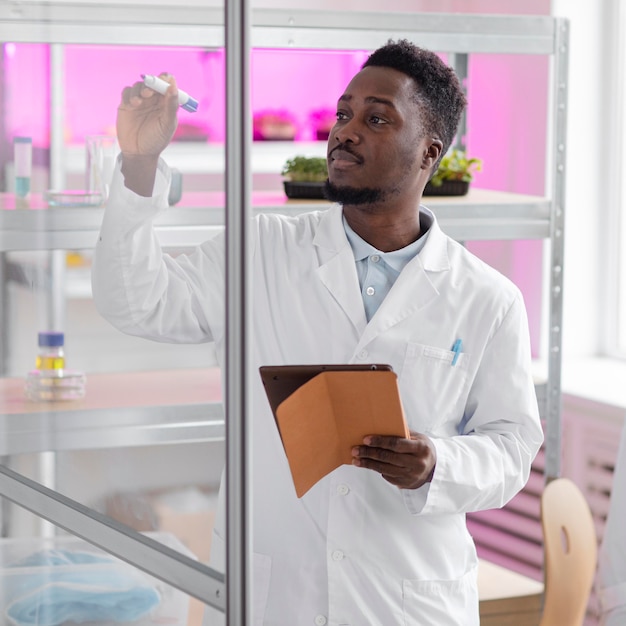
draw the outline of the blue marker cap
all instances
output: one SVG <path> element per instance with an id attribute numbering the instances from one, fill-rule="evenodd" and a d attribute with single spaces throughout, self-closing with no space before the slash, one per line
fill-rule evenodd
<path id="1" fill-rule="evenodd" d="M 38 333 L 38 345 L 41 347 L 62 347 L 64 344 L 64 332 L 49 331 L 47 332 L 42 332 Z"/>
<path id="2" fill-rule="evenodd" d="M 193 98 L 189 97 L 186 103 L 180 107 L 187 111 L 192 112 L 197 112 L 198 108 L 198 102 Z"/>

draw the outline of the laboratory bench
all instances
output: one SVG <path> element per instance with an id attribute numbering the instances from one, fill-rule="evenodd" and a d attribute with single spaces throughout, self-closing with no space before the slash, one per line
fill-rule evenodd
<path id="1" fill-rule="evenodd" d="M 86 374 L 86 397 L 77 400 L 54 402 L 33 402 L 24 396 L 24 378 L 0 378 L 0 455 L 92 449 L 223 440 L 225 435 L 220 374 L 218 368 L 142 371 L 139 372 Z"/>
<path id="2" fill-rule="evenodd" d="M 537 626 L 540 621 L 543 602 L 544 584 L 541 582 L 481 558 L 479 562 L 478 575 L 478 582 L 480 621 L 481 626 Z"/>

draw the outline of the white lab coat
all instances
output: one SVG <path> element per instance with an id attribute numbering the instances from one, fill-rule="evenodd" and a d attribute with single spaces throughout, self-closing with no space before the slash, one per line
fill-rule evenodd
<path id="1" fill-rule="evenodd" d="M 611 502 L 599 555 L 598 575 L 596 584 L 600 606 L 602 626 L 623 626 L 626 622 L 626 424 L 622 429 L 621 441 L 616 462 L 611 493 Z"/>
<path id="2" fill-rule="evenodd" d="M 260 380 L 253 381 L 253 471 L 254 625 L 444 626 L 478 624 L 475 547 L 465 525 L 465 512 L 502 506 L 524 486 L 542 437 L 530 365 L 528 326 L 522 296 L 510 282 L 442 233 L 435 220 L 422 252 L 407 265 L 369 325 L 366 320 L 352 251 L 345 234 L 340 207 L 296 217 L 262 215 L 252 221 L 254 367 L 265 364 L 382 362 L 391 364 L 398 375 L 401 395 L 410 429 L 430 435 L 438 453 L 433 482 L 417 490 L 399 490 L 373 471 L 344 465 L 320 481 L 300 499 L 296 497 L 286 459 Z M 167 202 L 167 170 L 162 164 L 153 199 L 139 198 L 124 188 L 117 170 L 94 259 L 93 290 L 98 311 L 124 332 L 166 341 L 215 341 L 220 355 L 224 344 L 224 245 L 221 237 L 205 243 L 188 256 L 175 259 L 162 255 L 149 221 Z M 220 501 L 212 545 L 211 563 L 220 570 L 224 565 L 224 501 Z M 460 337 L 464 350 L 453 367 L 451 346 Z"/>

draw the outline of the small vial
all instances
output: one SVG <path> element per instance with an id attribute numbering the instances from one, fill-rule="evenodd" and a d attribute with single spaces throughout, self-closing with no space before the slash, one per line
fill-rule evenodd
<path id="1" fill-rule="evenodd" d="M 36 359 L 36 369 L 29 372 L 26 378 L 25 393 L 29 399 L 36 402 L 74 400 L 85 396 L 85 375 L 81 372 L 66 369 L 64 349 L 64 332 L 41 332 L 38 336 L 38 343 L 39 347 Z"/>
<path id="2" fill-rule="evenodd" d="M 36 358 L 36 369 L 41 371 L 46 370 L 63 370 L 65 367 L 64 342 L 64 334 L 61 332 L 40 332 L 38 336 L 38 341 L 39 351 Z"/>
<path id="3" fill-rule="evenodd" d="M 32 139 L 29 137 L 14 137 L 14 159 L 15 187 L 17 198 L 27 198 L 30 192 L 31 185 L 32 165 Z"/>

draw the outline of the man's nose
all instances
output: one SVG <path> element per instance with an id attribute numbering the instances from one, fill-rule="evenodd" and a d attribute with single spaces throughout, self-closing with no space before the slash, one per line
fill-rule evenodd
<path id="1" fill-rule="evenodd" d="M 360 134 L 357 121 L 353 118 L 352 119 L 344 122 L 340 125 L 335 126 L 335 131 L 333 134 L 335 140 L 340 143 L 345 143 L 350 142 L 355 143 L 359 143 L 360 139 Z"/>

